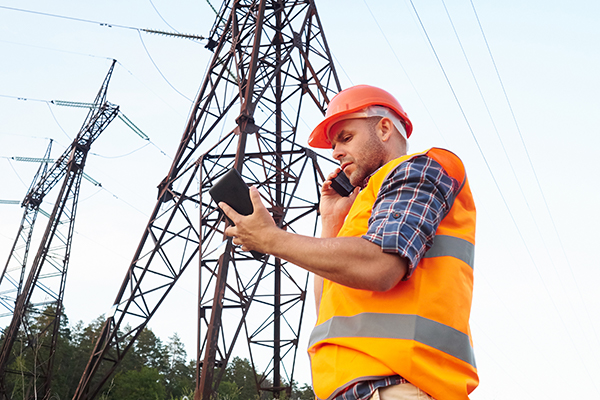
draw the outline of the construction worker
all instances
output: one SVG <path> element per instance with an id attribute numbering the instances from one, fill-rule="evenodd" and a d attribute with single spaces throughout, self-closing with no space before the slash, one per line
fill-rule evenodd
<path id="1" fill-rule="evenodd" d="M 321 238 L 302 236 L 279 229 L 262 203 L 256 187 L 249 189 L 255 212 L 248 216 L 241 216 L 224 203 L 219 204 L 235 225 L 227 228 L 225 233 L 244 250 L 255 250 L 282 258 L 315 274 L 315 292 L 318 316 L 309 344 L 314 392 L 319 399 L 352 400 L 388 400 L 434 398 L 440 400 L 464 400 L 478 384 L 469 324 L 473 282 L 473 261 L 475 226 L 475 208 L 463 165 L 459 158 L 447 150 L 434 148 L 418 154 L 406 155 L 407 141 L 412 132 L 412 124 L 396 99 L 385 90 L 360 84 L 340 92 L 330 102 L 325 118 L 312 132 L 308 142 L 312 147 L 333 149 L 333 157 L 341 164 L 324 183 L 321 190 L 320 212 L 323 226 Z M 332 179 L 343 171 L 356 188 L 348 197 L 341 196 L 331 187 Z"/>

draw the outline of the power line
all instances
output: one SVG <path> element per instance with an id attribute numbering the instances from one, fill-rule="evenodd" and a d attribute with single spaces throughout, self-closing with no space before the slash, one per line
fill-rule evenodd
<path id="1" fill-rule="evenodd" d="M 71 140 L 72 140 L 60 124 L 50 106 L 50 104 L 60 106 L 79 108 L 90 108 L 95 107 L 93 103 L 77 102 L 58 100 L 48 100 L 34 99 L 0 94 L 0 97 L 10 98 L 22 101 L 33 101 L 46 103 L 55 121 L 66 136 Z M 161 148 L 157 145 L 136 125 L 119 110 L 118 116 L 121 121 L 142 139 L 147 141 L 157 149 L 162 154 L 171 159 Z M 120 158 L 126 156 L 144 148 L 146 145 L 141 147 L 124 155 L 112 157 L 106 157 L 95 154 L 101 157 L 108 158 Z"/>
<path id="2" fill-rule="evenodd" d="M 111 57 L 100 56 L 91 54 L 87 54 L 78 52 L 71 51 L 52 48 L 48 47 L 29 44 L 15 42 L 3 40 L 0 40 L 0 42 L 5 43 L 23 46 L 36 48 L 41 49 L 48 50 L 65 53 L 85 56 L 110 60 L 112 61 Z"/>
<path id="3" fill-rule="evenodd" d="M 551 293 L 546 284 L 521 231 L 513 215 L 503 194 L 487 160 L 470 124 L 462 106 L 445 70 L 417 10 L 412 0 L 410 0 L 411 5 L 437 61 L 447 82 L 461 112 L 469 130 L 484 161 L 488 170 L 497 189 L 508 212 L 520 238 L 524 245 L 527 253 L 541 281 L 544 288 L 548 295 L 553 306 L 572 344 L 580 359 L 582 358 L 574 341 L 568 330 L 565 322 L 557 306 Z M 586 365 L 582 363 L 584 368 L 590 377 L 597 392 L 598 390 Z"/>
<path id="4" fill-rule="evenodd" d="M 195 40 L 205 40 L 206 38 L 200 35 L 188 34 L 183 34 L 175 32 L 168 32 L 159 30 L 133 27 L 124 25 L 106 23 L 90 20 L 79 18 L 60 15 L 36 11 L 22 9 L 4 6 L 0 6 L 0 8 L 9 10 L 22 12 L 57 18 L 71 20 L 81 22 L 90 23 L 106 27 L 113 28 L 111 27 L 133 30 L 144 32 L 174 37 L 177 37 Z"/>
<path id="5" fill-rule="evenodd" d="M 529 164 L 535 179 L 536 184 L 541 195 L 546 211 L 548 215 L 555 234 L 558 240 L 561 251 L 564 257 L 578 293 L 583 305 L 589 321 L 592 321 L 591 315 L 587 307 L 587 303 L 583 298 L 578 282 L 576 278 L 571 264 L 565 250 L 561 236 L 557 228 L 546 198 L 525 142 L 518 122 L 503 82 L 486 36 L 484 31 L 476 9 L 472 0 L 469 1 L 471 5 L 481 33 L 501 88 L 508 107 L 527 158 Z M 594 325 L 590 324 L 596 340 L 600 342 L 599 337 Z"/>
<path id="6" fill-rule="evenodd" d="M 106 191 L 116 199 L 123 202 L 146 217 L 149 215 L 125 200 L 121 198 L 111 191 L 107 189 L 99 182 L 84 172 L 82 177 L 100 189 L 95 194 L 85 199 L 87 199 L 95 195 L 102 190 Z M 6 158 L 11 167 L 21 182 L 26 186 L 24 182 L 12 164 L 10 160 L 22 162 L 32 162 L 39 163 L 41 162 L 50 163 L 55 161 L 51 159 L 15 156 L 11 157 L 5 156 L 0 156 L 0 158 Z M 0 204 L 20 204 L 20 201 L 6 200 L 0 200 Z M 131 154 L 151 144 L 150 142 L 143 146 L 123 156 Z M 49 217 L 49 214 L 40 209 L 41 213 Z M 93 153 L 89 153 L 101 157 L 100 155 Z M 119 158 L 117 157 L 103 157 L 106 158 Z"/>
<path id="7" fill-rule="evenodd" d="M 392 46 L 386 35 L 374 14 L 368 4 L 366 0 L 363 1 L 369 12 L 379 29 L 396 60 L 400 66 L 403 72 L 425 110 L 429 116 L 435 128 L 444 142 L 446 142 L 445 137 L 442 132 L 437 125 L 432 115 L 424 101 L 421 97 L 419 92 L 410 77 L 395 50 Z"/>
<path id="8" fill-rule="evenodd" d="M 167 79 L 153 59 L 148 50 L 140 33 L 138 32 L 139 37 L 143 47 L 146 53 L 157 70 L 162 77 L 169 86 L 179 94 L 190 102 L 193 102 L 193 100 L 189 98 L 182 93 L 172 85 L 168 79 Z"/>
<path id="9" fill-rule="evenodd" d="M 29 186 L 26 184 L 25 183 L 16 170 L 12 164 L 11 160 L 8 157 L 7 160 L 10 166 L 16 175 L 17 177 L 26 188 Z"/>
<path id="10" fill-rule="evenodd" d="M 68 139 L 72 141 L 72 137 L 68 135 L 64 128 L 62 126 L 59 122 L 54 113 L 48 102 L 46 102 L 46 104 L 54 120 L 64 134 Z"/>
<path id="11" fill-rule="evenodd" d="M 573 271 L 562 242 L 561 237 L 555 223 L 546 198 L 531 158 L 513 109 L 501 77 L 486 36 L 484 32 L 478 15 L 472 0 L 470 0 L 476 19 L 487 49 L 502 90 L 504 96 L 510 111 L 513 121 L 514 122 L 526 155 L 529 164 L 533 173 L 536 183 L 541 195 L 547 212 L 560 245 L 563 254 L 571 272 L 573 275 Z"/>
<path id="12" fill-rule="evenodd" d="M 449 20 L 464 57 L 477 88 L 493 127 L 497 137 L 500 142 L 502 149 L 510 167 L 511 171 L 526 205 L 528 211 L 533 221 L 539 236 L 542 240 L 544 247 L 556 274 L 560 276 L 556 268 L 554 260 L 551 256 L 546 242 L 525 194 L 519 178 L 516 172 L 513 164 L 509 156 L 502 138 L 499 132 L 493 117 L 484 96 L 462 43 L 448 9 L 444 0 L 441 0 L 447 16 Z M 560 280 L 561 286 L 566 294 L 563 280 Z M 534 175 L 536 174 L 535 169 L 529 159 Z M 501 81 L 497 68 L 496 72 L 499 80 Z M 579 317 L 577 320 L 581 328 L 581 323 Z M 574 307 L 570 301 L 568 302 L 574 310 Z M 480 29 L 482 29 L 480 22 L 478 21 Z M 512 108 L 509 102 L 509 107 L 512 112 Z M 596 335 L 596 339 L 598 342 L 598 338 Z M 487 51 L 490 51 L 489 46 Z M 521 140 L 523 141 L 522 135 Z"/>
<path id="13" fill-rule="evenodd" d="M 152 143 L 150 141 L 142 146 L 132 151 L 122 155 L 114 156 L 106 156 L 91 152 L 88 154 L 108 159 L 113 159 L 122 158 L 130 155 L 146 147 Z"/>
<path id="14" fill-rule="evenodd" d="M 470 123 L 462 106 L 438 55 L 420 17 L 420 16 L 414 5 L 413 0 L 409 0 L 430 47 L 450 89 L 468 128 L 483 159 L 504 202 L 508 210 L 508 205 L 506 202 L 492 171 L 490 166 L 476 137 Z"/>
<path id="15" fill-rule="evenodd" d="M 114 59 L 110 57 L 99 56 L 92 54 L 88 54 L 77 52 L 70 51 L 47 47 L 34 45 L 15 42 L 0 40 L 0 42 L 35 48 L 77 55 L 99 58 L 107 59 L 112 61 Z M 116 62 L 133 77 L 137 80 L 153 94 L 159 99 L 166 105 L 178 114 L 180 112 L 172 106 L 172 105 L 168 103 L 147 85 L 142 81 L 119 61 Z M 19 98 L 12 96 L 6 96 L 0 95 L 1 97 L 5 97 L 14 98 L 21 100 L 33 100 L 31 99 Z M 43 99 L 38 101 L 44 101 Z"/>
<path id="16" fill-rule="evenodd" d="M 19 137 L 37 139 L 52 140 L 54 140 L 48 137 L 44 137 L 31 135 L 24 135 L 11 133 L 1 132 L 0 131 L 0 135 L 16 136 Z"/>
<path id="17" fill-rule="evenodd" d="M 176 29 L 165 20 L 154 4 L 152 0 L 149 0 L 150 3 L 155 11 L 164 23 L 172 29 L 177 32 L 178 32 Z"/>

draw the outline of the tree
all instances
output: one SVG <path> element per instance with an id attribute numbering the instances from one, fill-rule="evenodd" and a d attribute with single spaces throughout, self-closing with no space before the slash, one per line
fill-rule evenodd
<path id="1" fill-rule="evenodd" d="M 73 374 L 69 376 L 69 394 L 68 399 L 72 398 L 81 376 L 81 373 L 85 368 L 93 351 L 95 344 L 105 322 L 105 316 L 102 314 L 85 326 L 81 320 L 72 328 L 72 335 L 73 357 L 70 362 L 72 366 Z M 101 366 L 104 371 L 109 366 Z"/>
<path id="2" fill-rule="evenodd" d="M 234 396 L 236 392 L 239 397 L 234 397 L 229 400 L 251 400 L 259 398 L 256 382 L 255 372 L 248 359 L 240 359 L 239 357 L 235 357 L 228 365 L 223 379 L 218 389 L 219 395 L 224 394 L 222 395 Z"/>
<path id="3" fill-rule="evenodd" d="M 168 357 L 166 349 L 161 340 L 154 334 L 152 330 L 148 328 L 144 328 L 136 340 L 133 351 L 127 355 L 119 369 L 123 371 L 132 369 L 141 370 L 142 366 L 156 369 L 162 373 L 168 368 Z"/>
<path id="4" fill-rule="evenodd" d="M 305 383 L 303 385 L 301 388 L 298 388 L 296 382 L 293 382 L 292 389 L 291 400 L 315 400 L 315 395 L 312 386 Z"/>
<path id="5" fill-rule="evenodd" d="M 173 334 L 166 345 L 150 329 L 145 328 L 140 334 L 132 350 L 119 366 L 112 380 L 108 381 L 100 392 L 99 399 L 104 400 L 188 400 L 193 398 L 195 383 L 195 361 L 186 359 L 187 355 L 184 345 L 177 334 Z M 103 314 L 85 326 L 81 320 L 71 327 L 63 312 L 57 340 L 51 392 L 51 399 L 71 399 L 105 321 Z M 35 355 L 47 356 L 47 343 L 50 339 L 48 328 L 52 309 L 34 316 L 28 315 L 27 325 L 35 340 L 30 343 L 21 329 L 13 350 L 14 358 L 8 369 L 17 373 L 6 377 L 7 390 L 11 398 L 30 398 L 40 393 L 41 383 L 41 375 L 37 379 L 37 390 L 32 380 L 24 379 L 40 369 L 34 362 Z M 226 383 L 223 389 L 231 400 L 250 400 L 256 397 L 253 372 L 248 361 L 236 359 L 231 367 L 230 376 L 240 383 L 239 390 L 236 383 Z M 233 396 L 250 387 L 250 397 Z M 109 368 L 107 364 L 100 368 Z"/>
<path id="6" fill-rule="evenodd" d="M 187 354 L 185 350 L 184 345 L 178 335 L 175 332 L 169 339 L 166 349 L 168 367 L 165 373 L 165 385 L 168 398 L 178 398 L 187 393 L 195 387 L 195 362 L 186 362 Z"/>
<path id="7" fill-rule="evenodd" d="M 14 398 L 25 398 L 31 396 L 42 396 L 44 389 L 44 384 L 49 373 L 52 375 L 51 392 L 61 397 L 67 397 L 69 393 L 68 376 L 73 373 L 70 363 L 73 351 L 71 332 L 68 326 L 68 320 L 63 311 L 60 316 L 60 323 L 56 340 L 55 352 L 53 356 L 53 369 L 49 372 L 50 351 L 56 318 L 56 304 L 46 306 L 42 311 L 35 314 L 29 312 L 25 313 L 25 321 L 19 330 L 12 351 L 13 358 L 7 370 L 11 372 L 4 377 L 4 383 L 8 392 Z M 27 335 L 24 331 L 27 326 Z"/>
<path id="8" fill-rule="evenodd" d="M 131 370 L 117 374 L 114 380 L 114 387 L 109 394 L 109 398 L 117 400 L 164 400 L 166 395 L 162 377 L 157 369 L 144 366 L 139 370 Z"/>

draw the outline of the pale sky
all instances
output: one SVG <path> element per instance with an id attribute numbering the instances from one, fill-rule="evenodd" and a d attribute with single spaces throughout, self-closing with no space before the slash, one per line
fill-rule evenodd
<path id="1" fill-rule="evenodd" d="M 598 237 L 600 192 L 595 161 L 600 145 L 600 54 L 600 3 L 592 1 L 483 1 L 479 0 L 401 1 L 350 0 L 316 2 L 342 86 L 364 83 L 382 87 L 397 97 L 415 125 L 410 148 L 415 152 L 433 146 L 449 148 L 464 160 L 478 210 L 475 285 L 471 322 L 481 384 L 470 397 L 474 400 L 600 398 L 600 263 L 595 255 Z M 83 123 L 87 110 L 49 105 L 50 100 L 92 102 L 113 58 L 118 59 L 107 97 L 153 141 L 149 144 L 116 119 L 93 145 L 85 173 L 102 184 L 102 189 L 83 181 L 65 298 L 67 314 L 72 324 L 81 319 L 85 324 L 110 309 L 156 200 L 157 185 L 166 175 L 211 54 L 201 43 L 143 33 L 129 27 L 208 35 L 215 16 L 207 2 L 149 0 L 93 2 L 71 1 L 56 2 L 0 0 L 0 200 L 22 200 L 38 166 L 10 157 L 42 157 L 51 137 L 54 159 L 63 152 Z M 165 341 L 176 331 L 186 344 L 189 357 L 195 354 L 197 284 L 192 270 L 178 284 L 149 325 Z M 4 265 L 23 213 L 18 205 L 0 204 L 0 261 Z M 314 314 L 311 301 L 306 309 L 295 379 L 306 383 L 311 379 L 305 349 Z M 320 115 L 303 115 L 299 136 L 305 140 Z M 109 27 L 90 22 L 40 15 L 45 13 L 114 25 Z M 27 9 L 37 14 L 8 9 Z"/>

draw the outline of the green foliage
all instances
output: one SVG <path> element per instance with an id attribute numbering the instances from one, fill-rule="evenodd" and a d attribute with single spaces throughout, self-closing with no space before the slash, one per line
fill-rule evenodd
<path id="1" fill-rule="evenodd" d="M 223 381 L 220 385 L 218 389 L 218 400 L 240 400 L 240 396 L 241 388 L 239 388 L 235 382 Z"/>
<path id="2" fill-rule="evenodd" d="M 235 357 L 229 363 L 218 391 L 220 396 L 222 392 L 230 396 L 235 396 L 237 397 L 223 398 L 223 400 L 252 400 L 258 398 L 258 392 L 256 384 L 254 369 L 248 360 Z M 236 392 L 232 389 L 235 388 Z"/>
<path id="3" fill-rule="evenodd" d="M 298 387 L 293 388 L 292 393 L 292 400 L 313 400 L 315 399 L 315 395 L 313 390 L 311 386 L 305 383 L 302 387 L 303 388 L 296 388 Z"/>
<path id="4" fill-rule="evenodd" d="M 183 344 L 176 333 L 169 339 L 166 349 L 167 368 L 164 375 L 166 390 L 169 398 L 179 398 L 184 396 L 190 389 L 195 387 L 195 372 L 196 366 L 193 360 L 189 362 L 186 361 L 187 355 Z"/>
<path id="5" fill-rule="evenodd" d="M 98 400 L 193 400 L 195 385 L 196 366 L 194 360 L 188 360 L 184 345 L 176 333 L 171 336 L 165 345 L 150 329 L 145 328 L 140 334 L 133 347 L 123 359 L 112 378 L 105 385 L 98 396 Z M 77 386 L 105 322 L 104 316 L 99 317 L 86 326 L 80 321 L 73 326 L 69 326 L 67 317 L 62 314 L 54 359 L 53 379 L 50 400 L 71 399 Z M 13 399 L 33 398 L 42 394 L 41 383 L 42 379 L 38 379 L 37 390 L 33 385 L 33 381 L 29 377 L 37 373 L 39 378 L 39 369 L 34 362 L 34 356 L 44 355 L 50 336 L 48 328 L 52 323 L 52 313 L 48 312 L 29 318 L 28 324 L 37 335 L 36 346 L 28 346 L 25 335 L 20 331 L 13 349 L 13 360 L 8 368 L 16 373 L 5 376 L 8 392 Z M 225 370 L 216 396 L 218 400 L 264 400 L 273 398 L 272 393 L 264 392 L 259 396 L 257 382 L 266 387 L 273 385 L 269 380 L 256 375 L 254 369 L 249 360 L 235 357 L 229 363 Z M 291 395 L 281 395 L 281 400 L 314 400 L 314 395 L 310 386 L 305 384 L 299 389 L 296 382 L 292 382 Z M 95 375 L 95 380 L 103 377 L 110 366 L 105 363 Z"/>
<path id="6" fill-rule="evenodd" d="M 111 392 L 110 398 L 122 400 L 163 400 L 166 396 L 166 392 L 164 387 L 163 378 L 160 373 L 156 368 L 151 368 L 146 366 L 142 366 L 141 370 L 131 370 L 118 374 L 115 378 L 114 388 Z"/>

